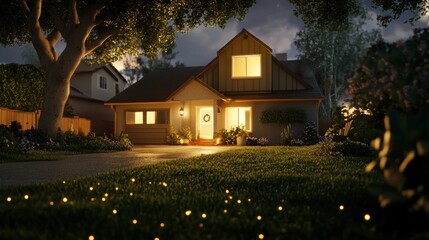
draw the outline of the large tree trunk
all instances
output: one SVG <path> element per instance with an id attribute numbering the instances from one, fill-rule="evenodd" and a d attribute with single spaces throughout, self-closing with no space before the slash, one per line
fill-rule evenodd
<path id="1" fill-rule="evenodd" d="M 53 138 L 55 137 L 59 129 L 65 131 L 68 129 L 61 129 L 61 123 L 65 104 L 69 96 L 70 84 L 70 80 L 81 60 L 84 55 L 82 49 L 67 47 L 66 48 L 57 61 L 49 67 L 44 65 L 46 72 L 46 79 L 44 97 L 43 107 L 40 118 L 38 128 Z"/>

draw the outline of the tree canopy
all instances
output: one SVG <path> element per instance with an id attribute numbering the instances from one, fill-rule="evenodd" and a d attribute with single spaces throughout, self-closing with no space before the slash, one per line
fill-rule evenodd
<path id="1" fill-rule="evenodd" d="M 173 45 L 176 31 L 185 32 L 199 25 L 215 25 L 223 27 L 230 18 L 242 18 L 256 0 L 238 0 L 234 1 L 224 0 L 209 1 L 205 0 L 186 1 L 182 0 L 77 0 L 22 0 L 9 2 L 0 9 L 0 44 L 9 45 L 31 42 L 36 50 L 42 67 L 46 75 L 46 81 L 43 108 L 39 123 L 39 128 L 51 136 L 55 136 L 60 123 L 65 104 L 69 94 L 70 79 L 84 56 L 89 62 L 106 63 L 120 59 L 124 54 L 136 54 L 141 49 L 143 55 L 151 57 L 156 55 L 160 49 L 167 49 Z M 58 53 L 55 47 L 59 41 L 64 41 L 66 45 L 62 52 Z"/>

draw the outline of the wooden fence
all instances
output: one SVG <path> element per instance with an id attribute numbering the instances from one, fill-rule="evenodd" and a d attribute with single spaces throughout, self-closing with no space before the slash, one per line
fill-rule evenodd
<path id="1" fill-rule="evenodd" d="M 0 124 L 9 126 L 12 121 L 18 121 L 22 126 L 22 130 L 27 130 L 33 128 L 38 128 L 38 122 L 40 115 L 40 111 L 36 112 L 26 112 L 15 110 L 8 109 L 4 108 L 0 108 Z M 76 117 L 70 118 L 63 117 L 61 124 L 61 130 L 66 131 L 70 130 L 77 134 L 78 133 L 82 133 L 86 135 L 91 132 L 91 121 L 87 119 L 83 118 Z"/>

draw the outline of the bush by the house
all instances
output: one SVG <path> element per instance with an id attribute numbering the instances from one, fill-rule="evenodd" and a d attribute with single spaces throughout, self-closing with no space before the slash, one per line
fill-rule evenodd
<path id="1" fill-rule="evenodd" d="M 166 143 L 172 145 L 178 145 L 180 142 L 180 137 L 178 133 L 176 132 L 175 128 L 171 125 L 170 124 L 169 130 L 169 134 L 167 136 Z"/>
<path id="2" fill-rule="evenodd" d="M 286 109 L 282 110 L 266 110 L 261 113 L 260 119 L 259 119 L 261 123 L 276 123 L 282 125 L 284 125 L 292 123 L 302 123 L 304 122 L 306 118 L 306 114 L 303 110 L 293 109 Z"/>
<path id="3" fill-rule="evenodd" d="M 303 139 L 302 139 L 305 145 L 313 145 L 319 142 L 319 138 L 315 122 L 307 122 L 304 126 L 304 134 Z"/>
<path id="4" fill-rule="evenodd" d="M 285 128 L 281 131 L 280 136 L 280 145 L 284 146 L 288 146 L 291 145 L 292 137 L 292 133 L 291 124 L 287 124 Z"/>
<path id="5" fill-rule="evenodd" d="M 239 136 L 240 135 L 245 137 L 243 132 L 246 132 L 243 126 L 238 126 L 233 128 L 232 128 L 229 130 L 226 129 L 222 129 L 218 132 L 216 134 L 217 137 L 220 137 L 221 141 L 220 139 L 222 145 L 233 145 L 237 143 L 237 136 Z"/>
<path id="6" fill-rule="evenodd" d="M 50 151 L 63 151 L 86 152 L 129 150 L 133 147 L 127 135 L 122 133 L 117 137 L 99 137 L 92 133 L 87 136 L 80 134 L 74 134 L 70 131 L 62 132 L 58 132 L 55 139 L 51 139 L 45 134 L 37 130 L 31 129 L 33 130 L 22 131 L 19 123 L 13 122 L 10 126 L 0 125 L 0 151 L 4 153 L 13 154 L 24 154 L 36 149 Z"/>
<path id="7" fill-rule="evenodd" d="M 305 145 L 303 141 L 304 140 L 302 140 L 299 138 L 292 138 L 290 144 L 292 146 L 301 146 Z"/>
<path id="8" fill-rule="evenodd" d="M 258 138 L 256 137 L 247 137 L 246 140 L 246 145 L 251 146 L 257 146 L 258 144 Z"/>
<path id="9" fill-rule="evenodd" d="M 188 141 L 192 140 L 192 133 L 190 127 L 184 127 L 180 129 L 178 133 L 179 138 L 184 140 L 188 140 Z"/>
<path id="10" fill-rule="evenodd" d="M 265 137 L 258 138 L 258 142 L 257 140 L 258 145 L 263 146 L 267 146 L 269 143 L 269 139 L 266 137 Z"/>
<path id="11" fill-rule="evenodd" d="M 375 156 L 375 151 L 367 144 L 347 139 L 343 142 L 333 142 L 331 138 L 325 137 L 320 142 L 320 150 L 319 154 L 327 156 L 339 156 L 339 155 L 347 157 L 348 156 L 362 157 L 366 157 Z"/>

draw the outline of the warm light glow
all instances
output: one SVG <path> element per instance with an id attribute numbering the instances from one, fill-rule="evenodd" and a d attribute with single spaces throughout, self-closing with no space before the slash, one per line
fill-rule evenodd
<path id="1" fill-rule="evenodd" d="M 186 216 L 188 216 L 192 214 L 192 211 L 191 210 L 187 210 L 185 213 Z"/>
<path id="2" fill-rule="evenodd" d="M 94 236 L 92 235 L 91 235 L 87 238 L 90 240 L 95 240 Z"/>
<path id="3" fill-rule="evenodd" d="M 91 201 L 95 201 L 95 198 L 91 198 Z"/>
<path id="4" fill-rule="evenodd" d="M 278 210 L 281 211 L 283 210 L 283 207 L 282 206 L 278 206 Z"/>
<path id="5" fill-rule="evenodd" d="M 61 182 L 64 184 L 67 182 L 65 181 Z"/>
<path id="6" fill-rule="evenodd" d="M 136 181 L 135 178 L 132 178 L 131 181 L 134 182 Z"/>
<path id="7" fill-rule="evenodd" d="M 261 77 L 261 55 L 241 55 L 239 56 L 232 56 L 232 77 L 235 78 L 256 77 Z"/>
<path id="8" fill-rule="evenodd" d="M 227 209 L 224 209 L 223 213 L 224 212 L 226 214 L 228 212 Z"/>
<path id="9" fill-rule="evenodd" d="M 131 191 L 129 195 L 132 196 L 133 196 L 133 193 Z"/>
<path id="10" fill-rule="evenodd" d="M 90 187 L 89 190 L 92 191 L 93 191 L 93 187 Z"/>
<path id="11" fill-rule="evenodd" d="M 259 234 L 258 237 L 260 239 L 264 239 L 264 235 L 263 234 Z"/>
<path id="12" fill-rule="evenodd" d="M 228 188 L 226 191 L 225 189 L 225 193 L 228 194 L 229 192 Z"/>
<path id="13" fill-rule="evenodd" d="M 344 210 L 344 206 L 342 205 L 340 205 L 339 208 L 340 210 Z"/>
<path id="14" fill-rule="evenodd" d="M 182 106 L 179 111 L 179 115 L 182 116 L 184 116 L 184 109 Z"/>
<path id="15" fill-rule="evenodd" d="M 160 240 L 160 238 L 156 237 L 155 236 L 154 240 Z"/>
<path id="16" fill-rule="evenodd" d="M 6 201 L 7 199 L 7 202 L 11 202 L 12 200 L 12 198 L 11 197 L 7 197 Z"/>
<path id="17" fill-rule="evenodd" d="M 199 225 L 200 228 L 203 228 L 204 226 L 203 222 L 202 224 L 201 222 Z"/>
<path id="18" fill-rule="evenodd" d="M 113 209 L 112 213 L 115 214 L 119 213 L 118 212 L 116 209 Z"/>
<path id="19" fill-rule="evenodd" d="M 54 202 L 52 201 L 50 201 L 49 205 L 52 206 L 54 205 Z"/>
<path id="20" fill-rule="evenodd" d="M 251 131 L 251 108 L 249 107 L 227 107 L 226 110 L 226 127 L 229 129 L 234 128 L 239 126 L 244 127 L 246 131 Z"/>
<path id="21" fill-rule="evenodd" d="M 143 112 L 135 112 L 135 119 L 134 124 L 143 124 Z"/>
<path id="22" fill-rule="evenodd" d="M 29 195 L 25 195 L 24 198 L 26 200 L 30 199 L 29 198 Z"/>
<path id="23" fill-rule="evenodd" d="M 118 191 L 120 189 L 117 187 L 115 187 L 115 190 Z"/>
<path id="24" fill-rule="evenodd" d="M 206 218 L 208 216 L 204 213 L 200 216 L 202 216 L 202 218 Z"/>
<path id="25" fill-rule="evenodd" d="M 365 214 L 364 217 L 365 220 L 368 221 L 371 219 L 370 215 L 369 214 Z"/>
<path id="26" fill-rule="evenodd" d="M 65 204 L 68 200 L 65 196 L 62 200 Z"/>
<path id="27" fill-rule="evenodd" d="M 108 197 L 108 193 L 105 193 L 104 196 L 107 197 Z"/>
<path id="28" fill-rule="evenodd" d="M 165 182 L 164 182 L 161 184 L 165 187 L 167 187 L 167 183 Z"/>
<path id="29" fill-rule="evenodd" d="M 165 227 L 165 224 L 164 223 L 160 223 L 160 227 L 163 228 Z"/>
<path id="30" fill-rule="evenodd" d="M 155 124 L 156 122 L 156 111 L 147 111 L 146 114 L 146 124 Z"/>
<path id="31" fill-rule="evenodd" d="M 231 200 L 234 198 L 231 196 L 227 197 Z"/>
<path id="32" fill-rule="evenodd" d="M 133 224 L 137 224 L 138 220 L 137 222 L 137 219 L 133 219 L 132 222 Z"/>
<path id="33" fill-rule="evenodd" d="M 237 204 L 241 204 L 241 200 L 237 200 Z"/>
<path id="34" fill-rule="evenodd" d="M 228 200 L 225 200 L 225 204 L 228 204 Z"/>
<path id="35" fill-rule="evenodd" d="M 251 199 L 249 197 L 248 202 L 251 202 Z"/>
<path id="36" fill-rule="evenodd" d="M 257 216 L 257 220 L 259 221 L 262 220 L 262 216 Z"/>
<path id="37" fill-rule="evenodd" d="M 103 201 L 101 202 L 105 202 L 106 200 L 107 199 L 103 197 L 101 200 Z"/>

